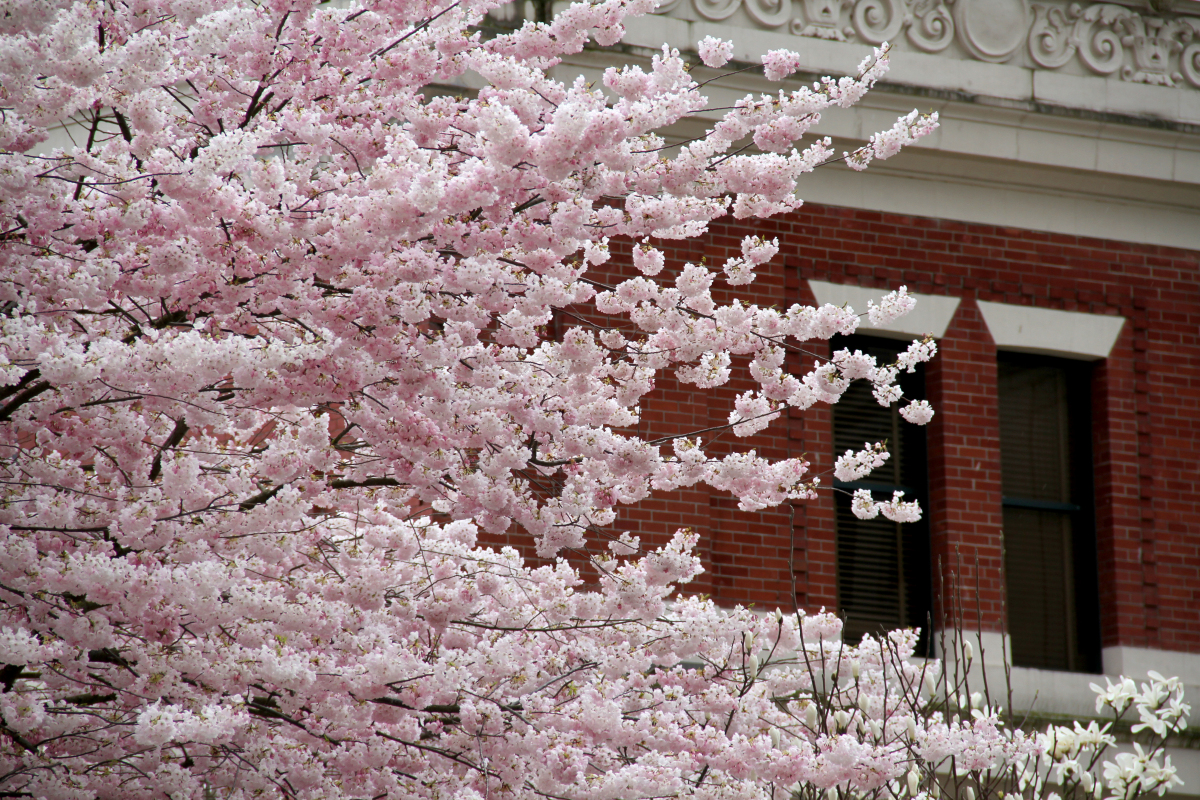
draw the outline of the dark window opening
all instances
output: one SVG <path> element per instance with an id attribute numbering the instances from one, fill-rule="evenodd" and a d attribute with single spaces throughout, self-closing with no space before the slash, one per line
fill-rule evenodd
<path id="1" fill-rule="evenodd" d="M 1091 367 L 1089 363 L 1001 352 L 998 359 L 998 377 L 1007 613 L 1014 665 L 1047 669 L 1098 672 L 1101 667 L 1091 445 Z"/>
<path id="2" fill-rule="evenodd" d="M 907 423 L 899 415 L 898 408 L 913 399 L 925 399 L 923 365 L 913 374 L 902 373 L 899 382 L 905 397 L 889 408 L 878 405 L 869 382 L 856 380 L 833 408 L 833 434 L 835 458 L 848 450 L 859 451 L 867 443 L 886 441 L 891 455 L 888 461 L 864 480 L 850 483 L 835 481 L 838 607 L 844 618 L 844 639 L 856 643 L 865 633 L 878 634 L 899 628 L 915 628 L 923 632 L 918 652 L 925 652 L 928 646 L 928 629 L 932 605 L 925 428 Z M 905 491 L 905 500 L 917 499 L 926 513 L 918 523 L 897 524 L 880 516 L 872 520 L 859 520 L 851 511 L 851 494 L 860 487 L 870 490 L 877 501 L 890 498 L 895 490 Z M 843 348 L 874 356 L 880 365 L 891 363 L 910 343 L 862 336 L 838 337 L 832 342 L 834 352 Z"/>

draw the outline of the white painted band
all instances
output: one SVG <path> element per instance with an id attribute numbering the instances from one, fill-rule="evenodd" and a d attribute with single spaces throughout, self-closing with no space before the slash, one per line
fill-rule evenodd
<path id="1" fill-rule="evenodd" d="M 910 313 L 886 325 L 872 326 L 865 318 L 857 333 L 892 338 L 911 338 L 931 334 L 936 338 L 942 338 L 960 302 L 958 297 L 909 293 L 917 301 L 916 306 Z M 815 280 L 808 280 L 809 285 L 819 305 L 829 304 L 840 306 L 847 304 L 859 313 L 865 313 L 871 300 L 877 302 L 891 290 L 881 290 Z"/>
<path id="2" fill-rule="evenodd" d="M 978 301 L 980 311 L 998 348 L 1022 352 L 1039 353 L 1084 360 L 1094 360 L 1107 358 L 1125 322 L 1125 317 L 1083 313 L 983 301 Z"/>

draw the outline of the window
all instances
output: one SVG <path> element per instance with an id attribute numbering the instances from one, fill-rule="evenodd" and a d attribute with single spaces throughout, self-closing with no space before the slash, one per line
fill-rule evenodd
<path id="1" fill-rule="evenodd" d="M 925 428 L 903 422 L 896 406 L 882 407 L 874 400 L 869 382 L 856 381 L 833 408 L 833 434 L 835 455 L 862 448 L 866 442 L 888 441 L 891 458 L 865 480 L 848 483 L 835 481 L 836 517 L 838 606 L 845 619 L 844 634 L 847 641 L 856 641 L 865 633 L 878 633 L 904 626 L 927 630 L 931 604 L 929 533 L 927 516 L 917 523 L 898 524 L 881 517 L 860 521 L 850 510 L 850 493 L 862 487 L 871 490 L 876 499 L 888 499 L 896 489 L 906 492 L 906 499 L 918 499 L 927 510 L 927 472 Z M 860 350 L 875 357 L 880 364 L 892 362 L 909 343 L 857 336 L 836 338 L 833 349 Z M 914 375 L 902 374 L 900 384 L 907 399 L 924 399 L 924 372 L 920 369 Z"/>
<path id="2" fill-rule="evenodd" d="M 1096 553 L 1091 476 L 1091 364 L 1083 362 L 1002 352 L 997 363 L 1007 608 L 1013 663 L 1018 666 L 1077 671 L 1099 671 L 1100 655 Z"/>

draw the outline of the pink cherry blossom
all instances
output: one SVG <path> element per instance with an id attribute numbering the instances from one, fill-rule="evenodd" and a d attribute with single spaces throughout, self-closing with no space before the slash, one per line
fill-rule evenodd
<path id="1" fill-rule="evenodd" d="M 719 39 L 712 36 L 705 36 L 698 44 L 698 51 L 703 62 L 707 66 L 714 69 L 722 67 L 732 58 L 734 47 L 733 42 Z"/>
<path id="2" fill-rule="evenodd" d="M 496 1 L 146 0 L 117 4 L 13 0 L 0 33 L 0 275 L 0 794 L 55 798 L 486 798 L 779 797 L 798 784 L 804 797 L 876 792 L 911 775 L 925 787 L 949 774 L 948 758 L 983 770 L 1042 755 L 1031 735 L 999 736 L 995 713 L 956 722 L 923 685 L 913 631 L 844 643 L 836 615 L 723 609 L 679 590 L 702 571 L 696 532 L 666 531 L 657 549 L 614 527 L 619 507 L 703 482 L 754 510 L 812 499 L 822 484 L 805 458 L 770 458 L 745 445 L 711 455 L 697 434 L 651 440 L 639 434 L 643 403 L 664 373 L 704 389 L 726 384 L 745 362 L 750 383 L 729 408 L 732 433 L 752 434 L 792 410 L 836 402 L 854 380 L 868 380 L 880 401 L 897 401 L 896 377 L 935 356 L 933 340 L 917 341 L 892 365 L 843 351 L 796 375 L 785 357 L 808 341 L 856 331 L 861 317 L 852 308 L 767 308 L 724 297 L 777 255 L 780 243 L 749 236 L 723 270 L 673 261 L 672 241 L 702 234 L 717 218 L 767 216 L 796 208 L 801 177 L 835 156 L 831 139 L 795 146 L 824 112 L 853 104 L 886 72 L 887 47 L 868 56 L 857 74 L 733 102 L 702 139 L 671 149 L 662 132 L 709 107 L 680 53 L 666 46 L 648 65 L 606 69 L 601 85 L 557 80 L 564 57 L 619 41 L 626 19 L 653 11 L 654 0 L 599 0 L 562 7 L 551 21 L 498 31 L 487 17 Z M 1149 732 L 1176 730 L 1185 718 L 1181 693 L 1149 687 L 1134 701 Z M 856 159 L 883 158 L 936 128 L 936 117 L 912 115 L 873 139 Z M 864 477 L 888 457 L 878 442 L 839 459 L 836 476 Z M 921 510 L 900 496 L 880 502 L 855 497 L 854 511 L 911 521 Z M 1174 785 L 1170 765 L 1148 760 L 1115 769 L 1113 782 L 1148 774 L 1148 788 Z M 763 59 L 768 78 L 779 81 L 800 67 L 799 55 L 776 50 Z M 528 565 L 515 549 L 485 546 L 501 534 L 526 538 L 545 564 Z M 727 62 L 733 45 L 708 38 L 699 47 L 709 67 Z M 867 313 L 889 319 L 910 309 L 903 290 Z M 75 138 L 72 148 L 34 152 L 59 124 Z M 917 401 L 900 413 L 926 422 L 933 409 Z M 766 152 L 741 152 L 748 135 Z"/>

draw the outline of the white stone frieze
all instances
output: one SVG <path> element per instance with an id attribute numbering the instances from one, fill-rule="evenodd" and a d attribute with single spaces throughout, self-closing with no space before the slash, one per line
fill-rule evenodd
<path id="1" fill-rule="evenodd" d="M 659 14 L 790 33 L 796 36 L 874 44 L 889 41 L 894 47 L 957 58 L 1170 87 L 1200 89 L 1200 3 L 1157 4 L 1160 10 L 1134 2 L 1074 2 L 1058 0 L 667 0 L 656 10 Z"/>

